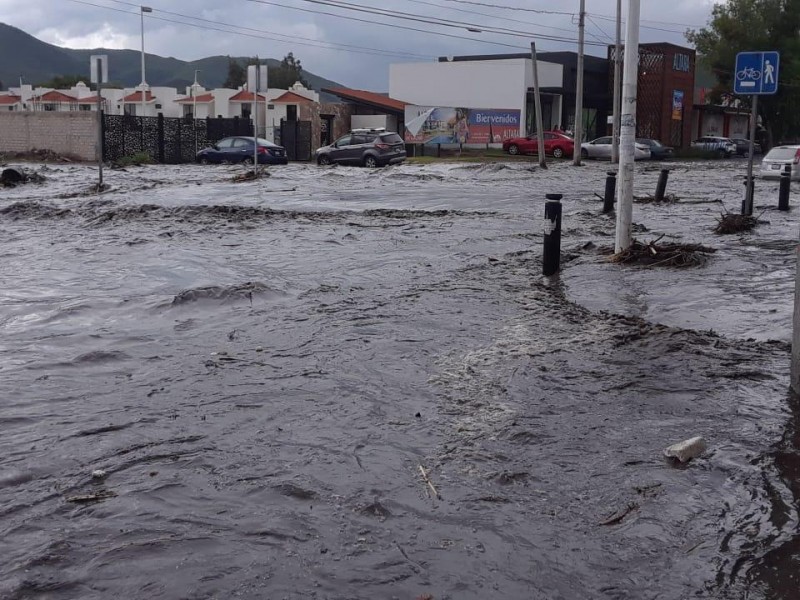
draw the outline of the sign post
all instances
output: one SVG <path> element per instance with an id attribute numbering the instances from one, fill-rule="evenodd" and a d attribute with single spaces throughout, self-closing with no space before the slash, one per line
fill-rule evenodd
<path id="1" fill-rule="evenodd" d="M 98 192 L 102 192 L 103 184 L 103 122 L 102 99 L 102 84 L 108 82 L 108 59 L 107 55 L 92 55 L 90 58 L 90 72 L 91 82 L 97 85 L 97 154 L 99 178 L 98 187 Z"/>
<path id="2" fill-rule="evenodd" d="M 756 128 L 758 96 L 763 95 L 774 95 L 778 90 L 778 83 L 780 60 L 780 54 L 776 51 L 764 51 L 762 52 L 741 52 L 737 54 L 734 76 L 734 93 L 738 95 L 746 95 L 751 97 L 751 103 L 752 107 L 749 136 L 749 153 L 745 197 L 742 209 L 742 215 L 753 215 L 753 194 L 754 188 L 753 181 L 754 141 Z"/>

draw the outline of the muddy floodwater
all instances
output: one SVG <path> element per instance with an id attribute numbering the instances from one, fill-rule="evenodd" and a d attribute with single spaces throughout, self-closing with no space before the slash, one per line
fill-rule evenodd
<path id="1" fill-rule="evenodd" d="M 796 243 L 800 226 L 800 186 L 789 214 L 777 211 L 777 182 L 757 182 L 756 213 L 763 222 L 752 232 L 722 237 L 711 233 L 721 212 L 740 210 L 744 161 L 670 163 L 672 204 L 636 203 L 633 215 L 637 239 L 700 243 L 718 249 L 703 266 L 687 269 L 623 266 L 609 262 L 602 250 L 613 245 L 614 219 L 600 213 L 606 164 L 554 164 L 545 172 L 527 163 L 402 165 L 380 170 L 292 165 L 273 169 L 265 181 L 231 183 L 240 167 L 150 166 L 107 172 L 108 193 L 88 193 L 96 170 L 83 165 L 24 165 L 46 179 L 0 192 L 0 599 L 206 599 L 451 600 L 712 599 L 800 599 L 800 404 L 787 393 Z M 540 276 L 544 193 L 564 193 L 563 272 L 550 280 Z M 705 455 L 680 468 L 665 461 L 663 448 L 699 434 L 709 444 Z M 653 193 L 661 164 L 638 164 L 636 194 Z"/>

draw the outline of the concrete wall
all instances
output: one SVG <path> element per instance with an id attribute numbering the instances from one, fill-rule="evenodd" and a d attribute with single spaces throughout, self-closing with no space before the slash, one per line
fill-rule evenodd
<path id="1" fill-rule="evenodd" d="M 57 153 L 73 155 L 84 160 L 96 160 L 97 114 L 92 112 L 9 112 L 0 114 L 0 151 L 23 152 L 34 150 L 50 150 Z"/>

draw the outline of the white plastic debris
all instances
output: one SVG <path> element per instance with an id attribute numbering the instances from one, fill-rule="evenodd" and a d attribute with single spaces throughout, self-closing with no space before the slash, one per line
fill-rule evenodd
<path id="1" fill-rule="evenodd" d="M 703 438 L 698 436 L 673 445 L 664 450 L 664 455 L 668 458 L 673 458 L 684 464 L 694 458 L 701 456 L 706 451 L 707 446 Z"/>
<path id="2" fill-rule="evenodd" d="M 97 470 L 93 470 L 91 475 L 93 479 L 102 479 L 106 477 L 107 476 L 107 472 L 101 469 L 95 469 Z"/>

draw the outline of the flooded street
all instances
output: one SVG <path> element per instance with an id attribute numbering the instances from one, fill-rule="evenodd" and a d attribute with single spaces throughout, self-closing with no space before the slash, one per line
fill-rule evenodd
<path id="1" fill-rule="evenodd" d="M 787 394 L 798 211 L 777 212 L 778 182 L 757 182 L 755 214 L 763 221 L 753 232 L 728 236 L 711 233 L 722 211 L 739 212 L 744 161 L 673 162 L 668 189 L 681 203 L 634 205 L 637 239 L 703 243 L 718 250 L 703 267 L 688 269 L 626 267 L 610 263 L 600 250 L 613 246 L 614 217 L 600 214 L 606 162 L 578 168 L 556 162 L 545 172 L 528 163 L 403 165 L 379 170 L 289 164 L 259 182 L 231 183 L 241 167 L 149 166 L 107 172 L 108 194 L 87 194 L 97 171 L 81 165 L 28 165 L 47 181 L 0 191 L 0 557 L 0 599 L 327 599 L 669 599 L 700 598 L 792 600 L 800 587 L 800 405 Z M 564 193 L 563 273 L 550 281 L 540 276 L 544 193 Z M 677 469 L 663 460 L 663 448 L 699 434 L 710 446 L 703 457 Z M 636 194 L 653 193 L 661 164 L 638 164 Z M 800 205 L 800 186 L 793 184 L 793 205 Z"/>

